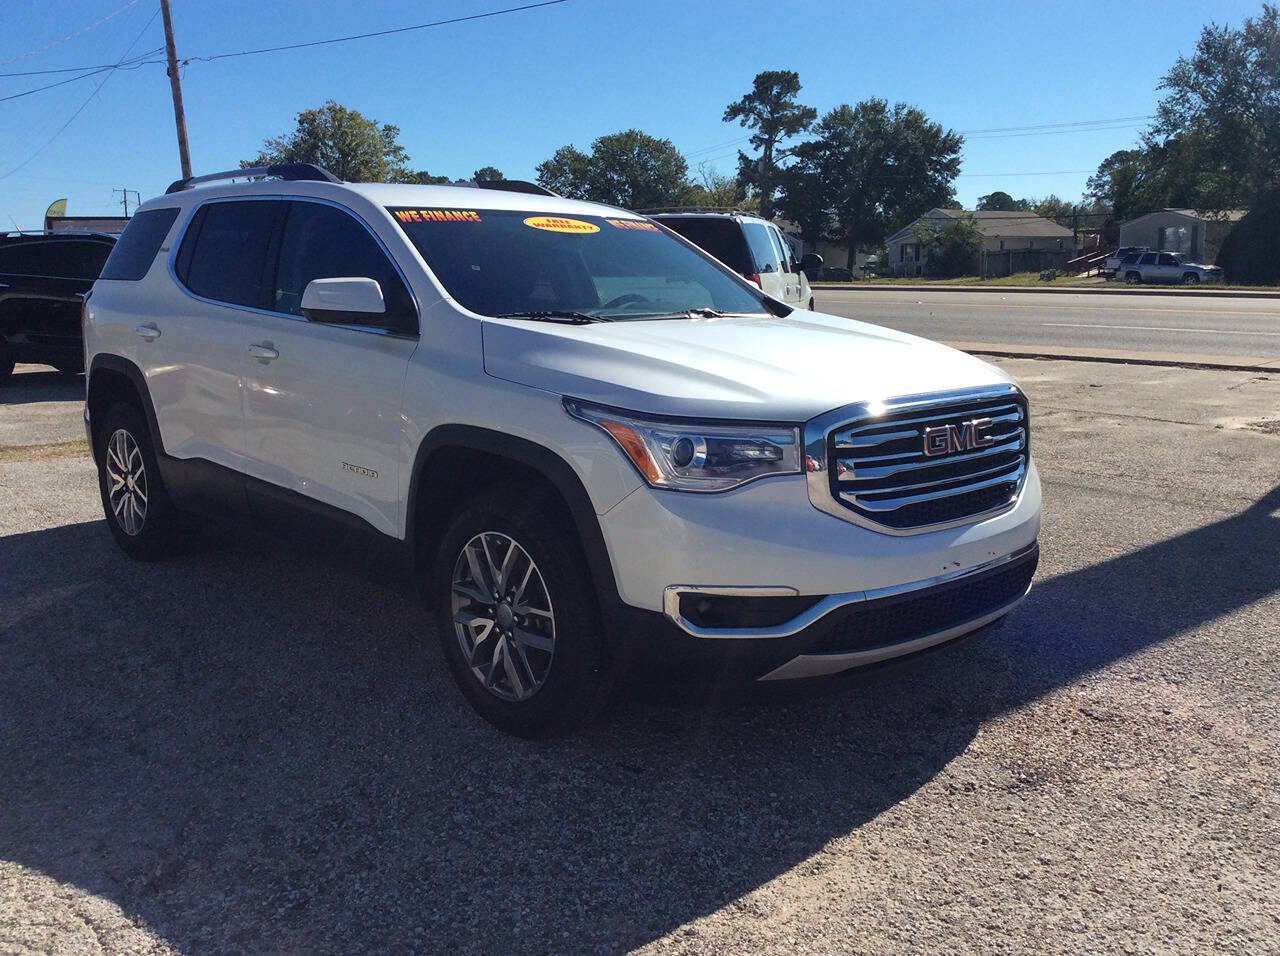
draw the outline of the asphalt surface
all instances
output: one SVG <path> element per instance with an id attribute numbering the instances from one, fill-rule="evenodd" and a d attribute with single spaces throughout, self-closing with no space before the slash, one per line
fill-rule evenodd
<path id="1" fill-rule="evenodd" d="M 904 290 L 864 291 L 820 289 L 814 291 L 815 307 L 820 311 L 866 321 L 949 343 L 981 343 L 1053 349 L 1077 347 L 1143 352 L 1280 359 L 1280 301 L 1272 299 L 1193 297 L 1175 294 L 1135 296 L 1091 293 L 1049 295 L 1011 290 L 1006 293 Z"/>
<path id="2" fill-rule="evenodd" d="M 351 541 L 324 545 L 210 525 L 186 555 L 161 564 L 133 564 L 114 548 L 100 514 L 91 464 L 75 441 L 79 391 L 51 376 L 19 375 L 0 405 L 0 895 L 0 953 L 462 952 L 1141 951 L 1272 953 L 1280 947 L 1280 375 L 1004 360 L 1029 392 L 1045 497 L 1042 567 L 1030 596 L 999 631 L 820 697 L 777 703 L 619 699 L 606 722 L 570 740 L 536 745 L 503 736 L 476 719 L 459 698 L 405 577 L 389 556 Z"/>

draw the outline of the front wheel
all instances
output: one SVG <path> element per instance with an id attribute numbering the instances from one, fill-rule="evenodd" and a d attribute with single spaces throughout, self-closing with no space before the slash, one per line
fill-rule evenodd
<path id="1" fill-rule="evenodd" d="M 171 554 L 193 530 L 193 525 L 172 505 L 162 482 L 148 427 L 137 406 L 122 402 L 112 406 L 104 417 L 95 436 L 100 492 L 106 521 L 116 543 L 129 556 L 139 560 L 154 560 Z"/>
<path id="2" fill-rule="evenodd" d="M 587 723 L 600 709 L 607 695 L 608 670 L 597 605 L 572 521 L 552 506 L 514 502 L 505 494 L 479 497 L 463 507 L 446 529 L 431 575 L 431 593 L 440 645 L 461 692 L 480 715 L 503 731 L 526 738 L 545 738 L 565 734 Z"/>
<path id="3" fill-rule="evenodd" d="M 1192 273 L 1186 273 L 1182 278 L 1182 284 L 1187 285 L 1196 285 L 1200 283 L 1200 278 L 1198 274 Z"/>
<path id="4" fill-rule="evenodd" d="M 808 311 L 815 311 L 815 300 L 811 297 L 808 303 Z"/>
<path id="5" fill-rule="evenodd" d="M 1133 271 L 1128 271 L 1125 276 L 1125 284 L 1134 285 L 1140 284 L 1142 280 L 1140 273 Z"/>

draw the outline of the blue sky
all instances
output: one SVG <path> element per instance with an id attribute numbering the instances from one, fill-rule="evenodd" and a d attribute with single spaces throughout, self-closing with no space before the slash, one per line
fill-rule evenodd
<path id="1" fill-rule="evenodd" d="M 1176 0 L 1149 6 L 1137 30 L 1117 26 L 1124 4 L 1094 3 L 1000 2 L 825 3 L 755 0 L 725 3 L 684 0 L 569 0 L 556 6 L 426 30 L 332 46 L 187 65 L 183 85 L 195 172 L 228 169 L 256 153 L 264 138 L 290 129 L 295 113 L 331 98 L 399 128 L 415 167 L 462 178 L 481 165 L 496 165 L 510 178 L 532 178 L 535 165 L 566 142 L 586 148 L 596 136 L 631 127 L 671 139 L 690 161 L 731 173 L 742 128 L 720 122 L 725 104 L 743 94 L 759 69 L 795 68 L 804 84 L 802 99 L 821 110 L 874 95 L 917 105 L 945 127 L 970 131 L 1150 115 L 1157 100 L 1157 82 L 1180 53 L 1190 53 L 1205 21 L 1238 24 L 1261 9 L 1258 2 Z M 0 227 L 39 228 L 47 202 L 66 195 L 72 215 L 104 214 L 119 208 L 114 186 L 156 195 L 179 173 L 168 85 L 162 66 L 147 65 L 78 81 L 0 104 Z M 521 0 L 436 0 L 430 3 L 238 0 L 173 0 L 179 56 L 199 56 L 385 29 L 514 6 Z M 8 0 L 0 40 L 0 73 L 105 64 L 155 49 L 164 43 L 156 0 Z M 1142 124 L 1131 122 L 1104 130 L 970 137 L 957 193 L 967 207 L 990 190 L 1078 199 L 1088 174 L 1108 153 L 1134 143 Z M 0 78 L 0 98 L 65 78 L 68 74 Z"/>

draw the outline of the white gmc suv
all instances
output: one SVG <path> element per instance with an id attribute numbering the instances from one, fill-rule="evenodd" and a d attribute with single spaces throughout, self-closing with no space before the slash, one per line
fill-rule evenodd
<path id="1" fill-rule="evenodd" d="M 826 676 L 928 649 L 997 622 L 1027 593 L 1037 563 L 1041 488 L 1030 456 L 1028 409 L 1022 392 L 990 364 L 913 336 L 786 306 L 671 231 L 625 210 L 558 198 L 531 184 L 498 183 L 489 188 L 341 183 L 315 166 L 288 165 L 182 180 L 140 208 L 114 249 L 84 308 L 88 426 L 108 528 L 126 554 L 150 560 L 186 543 L 208 511 L 328 518 L 404 542 L 433 611 L 444 655 L 469 703 L 499 728 L 530 737 L 567 731 L 598 710 L 614 680 L 711 674 L 769 681 Z"/>

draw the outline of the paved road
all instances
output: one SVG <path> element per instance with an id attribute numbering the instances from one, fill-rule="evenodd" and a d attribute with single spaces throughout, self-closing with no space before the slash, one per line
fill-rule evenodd
<path id="1" fill-rule="evenodd" d="M 76 442 L 78 385 L 28 372 L 0 395 L 7 416 L 0 449 L 0 953 L 407 952 L 600 953 L 996 951 L 1278 952 L 1280 944 L 1280 564 L 1274 559 L 1280 534 L 1280 375 L 1060 362 L 1000 361 L 1029 390 L 1046 496 L 1039 583 L 1000 631 L 823 698 L 763 705 L 620 701 L 611 720 L 569 740 L 536 745 L 502 736 L 474 717 L 453 687 L 426 617 L 395 567 L 351 542 L 318 547 L 211 524 L 188 554 L 163 563 L 133 564 L 115 549 L 102 520 L 91 463 Z"/>
<path id="2" fill-rule="evenodd" d="M 1020 292 L 990 293 L 904 290 L 900 291 L 850 291 L 821 289 L 814 291 L 817 310 L 867 321 L 943 341 L 1047 348 L 1074 347 L 1219 356 L 1280 358 L 1280 299 L 1191 297 L 1174 294 L 1133 296 L 1083 292 L 1077 295 Z"/>

